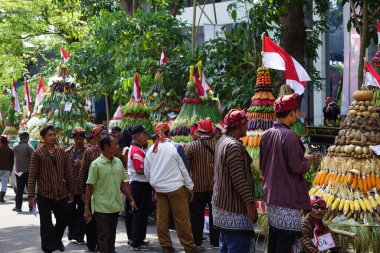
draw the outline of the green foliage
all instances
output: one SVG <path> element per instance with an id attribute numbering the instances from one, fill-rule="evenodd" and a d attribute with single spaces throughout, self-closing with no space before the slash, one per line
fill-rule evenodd
<path id="1" fill-rule="evenodd" d="M 79 11 L 66 12 L 59 8 L 50 0 L 40 0 L 28 1 L 27 5 L 24 0 L 15 0 L 11 1 L 1 1 L 0 24 L 0 77 L 2 88 L 10 86 L 13 79 L 18 80 L 28 77 L 30 66 L 37 64 L 37 56 L 57 48 L 65 41 L 69 43 L 74 41 L 78 41 L 87 34 L 86 25 L 81 19 L 81 15 Z M 58 54 L 58 50 L 54 51 Z"/>
<path id="2" fill-rule="evenodd" d="M 180 68 L 170 68 L 171 65 L 190 54 L 186 34 L 187 28 L 184 24 L 165 12 L 151 13 L 138 11 L 134 17 L 129 17 L 122 11 L 109 12 L 101 11 L 98 17 L 94 17 L 89 23 L 91 32 L 85 41 L 73 44 L 74 53 L 71 62 L 78 81 L 84 84 L 84 88 L 92 95 L 114 94 L 114 99 L 123 105 L 129 100 L 133 85 L 133 77 L 135 73 L 139 73 L 139 80 L 143 91 L 154 84 L 154 76 L 157 70 L 162 47 L 165 48 L 169 61 L 166 68 L 161 72 L 167 79 L 166 86 L 173 87 L 180 95 L 183 90 L 178 84 L 177 77 L 183 75 L 179 73 Z M 182 61 L 182 66 L 189 61 Z"/>

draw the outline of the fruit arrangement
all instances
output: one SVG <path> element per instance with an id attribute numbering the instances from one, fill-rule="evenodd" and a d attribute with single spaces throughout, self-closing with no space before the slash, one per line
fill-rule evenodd
<path id="1" fill-rule="evenodd" d="M 14 108 L 12 107 L 10 107 L 8 111 L 8 115 L 5 121 L 5 127 L 2 133 L 2 135 L 5 135 L 11 138 L 12 139 L 16 139 L 18 134 L 18 129 L 16 125 L 15 124 L 15 114 L 16 112 Z"/>
<path id="2" fill-rule="evenodd" d="M 125 128 L 131 126 L 133 126 L 139 124 L 144 124 L 145 127 L 151 132 L 152 132 L 152 126 L 150 118 L 149 119 L 151 110 L 149 109 L 142 98 L 140 101 L 136 101 L 135 97 L 131 97 L 129 102 L 127 104 L 123 109 L 124 113 L 123 118 L 120 124 L 120 127 L 124 129 Z"/>
<path id="3" fill-rule="evenodd" d="M 327 204 L 328 211 L 325 219 L 330 220 L 337 216 L 343 215 L 347 220 L 351 218 L 358 221 L 363 221 L 366 216 L 372 216 L 380 223 L 380 199 L 378 193 L 380 189 L 380 160 L 368 146 L 380 144 L 380 124 L 379 115 L 373 111 L 375 110 L 372 101 L 373 95 L 371 91 L 367 90 L 360 90 L 354 92 L 353 96 L 355 100 L 349 108 L 350 110 L 346 119 L 341 125 L 341 129 L 335 141 L 335 145 L 329 147 L 327 155 L 321 162 L 321 169 L 317 174 L 313 181 L 313 187 L 309 190 L 309 195 L 316 195 L 324 198 Z"/>
<path id="4" fill-rule="evenodd" d="M 150 117 L 154 123 L 158 123 L 162 121 L 167 122 L 169 121 L 169 115 L 172 113 L 177 113 L 180 111 L 181 105 L 179 96 L 177 96 L 174 89 L 169 89 L 171 88 L 167 85 L 171 82 L 166 82 L 164 77 L 161 75 L 159 69 L 155 76 L 154 82 L 154 86 L 147 90 L 144 95 L 147 105 L 151 110 Z"/>
<path id="5" fill-rule="evenodd" d="M 373 93 L 373 99 L 372 101 L 374 106 L 378 108 L 380 108 L 380 89 L 376 89 Z"/>
<path id="6" fill-rule="evenodd" d="M 259 150 L 259 146 L 261 138 L 265 131 L 273 126 L 273 122 L 275 118 L 274 108 L 273 107 L 275 99 L 272 93 L 271 79 L 270 76 L 269 69 L 264 67 L 260 67 L 257 71 L 257 76 L 254 96 L 253 96 L 250 108 L 248 108 L 247 113 L 248 122 L 247 125 L 247 136 L 242 139 L 243 143 L 251 157 L 255 160 L 258 160 Z"/>
<path id="7" fill-rule="evenodd" d="M 58 140 L 64 144 L 67 144 L 71 142 L 71 131 L 77 126 L 83 127 L 86 131 L 90 132 L 92 129 L 93 123 L 89 122 L 91 116 L 86 109 L 86 102 L 85 98 L 78 89 L 79 85 L 75 83 L 75 79 L 70 76 L 68 68 L 65 63 L 61 63 L 54 77 L 50 78 L 48 85 L 49 87 L 42 100 L 37 108 L 37 115 L 29 120 L 27 126 L 32 139 L 39 139 L 39 129 L 44 125 L 49 124 L 54 126 Z"/>
<path id="8" fill-rule="evenodd" d="M 189 142 L 192 140 L 190 135 L 189 137 L 191 123 L 209 117 L 215 125 L 222 117 L 216 105 L 217 101 L 209 91 L 206 96 L 202 97 L 198 95 L 195 85 L 194 80 L 194 67 L 190 65 L 190 76 L 189 81 L 187 84 L 187 92 L 185 93 L 185 97 L 182 101 L 183 104 L 179 113 L 175 120 L 174 119 L 173 124 L 171 127 L 171 135 L 173 136 L 173 140 L 183 142 Z"/>

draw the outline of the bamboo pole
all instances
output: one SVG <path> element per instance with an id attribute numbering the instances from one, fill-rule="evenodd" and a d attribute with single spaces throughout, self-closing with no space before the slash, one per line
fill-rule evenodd
<path id="1" fill-rule="evenodd" d="M 197 4 L 196 0 L 193 0 L 193 15 L 192 32 L 192 56 L 194 56 L 195 47 L 196 33 L 195 25 L 196 23 L 196 2 Z"/>
<path id="2" fill-rule="evenodd" d="M 331 233 L 332 232 L 335 234 L 344 236 L 352 238 L 355 238 L 356 237 L 356 233 L 354 233 L 342 230 L 336 229 L 331 229 Z"/>

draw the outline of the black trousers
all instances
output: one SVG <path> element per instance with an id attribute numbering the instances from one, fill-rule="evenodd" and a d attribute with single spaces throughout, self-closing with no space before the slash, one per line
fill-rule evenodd
<path id="1" fill-rule="evenodd" d="M 128 199 L 126 199 L 125 204 L 125 223 L 128 240 L 132 240 L 132 236 L 133 222 L 132 224 L 133 216 L 132 211 L 130 203 Z"/>
<path id="2" fill-rule="evenodd" d="M 116 235 L 116 232 L 118 220 L 118 212 L 114 213 L 105 213 L 95 212 L 93 216 L 95 217 L 97 224 L 96 223 L 97 228 L 98 244 L 98 251 L 102 253 L 110 253 L 114 252 Z"/>
<path id="3" fill-rule="evenodd" d="M 147 225 L 148 217 L 152 209 L 152 189 L 149 183 L 145 182 L 132 181 L 130 184 L 131 188 L 131 194 L 137 206 L 138 210 L 133 213 L 132 224 L 132 242 L 131 247 L 138 247 L 142 245 L 143 241 L 146 237 Z"/>
<path id="4" fill-rule="evenodd" d="M 29 174 L 28 172 L 24 172 L 21 176 L 16 175 L 17 188 L 15 200 L 16 206 L 16 208 L 21 209 L 22 207 L 24 188 L 28 185 L 28 178 Z"/>
<path id="5" fill-rule="evenodd" d="M 210 244 L 213 246 L 219 246 L 219 231 L 213 227 L 212 206 L 211 202 L 212 196 L 212 192 L 194 192 L 193 201 L 190 202 L 190 218 L 192 229 L 193 236 L 195 245 L 198 246 L 202 245 L 202 241 L 204 224 L 204 211 L 207 203 L 209 209 L 209 215 L 210 237 Z"/>
<path id="6" fill-rule="evenodd" d="M 80 242 L 84 241 L 84 237 L 86 229 L 85 228 L 86 224 L 83 216 L 84 214 L 84 204 L 81 198 L 80 194 L 74 196 L 74 200 L 70 205 L 70 215 L 68 223 L 68 235 L 69 239 L 74 239 L 79 242 Z"/>
<path id="7" fill-rule="evenodd" d="M 293 252 L 292 248 L 294 244 L 297 237 L 301 237 L 302 234 L 301 231 L 292 231 L 288 230 L 278 229 L 270 225 L 269 226 L 268 248 L 268 253 L 291 253 Z"/>
<path id="8" fill-rule="evenodd" d="M 69 205 L 66 198 L 58 201 L 52 199 L 46 198 L 40 195 L 37 195 L 37 203 L 39 211 L 40 222 L 40 226 L 41 246 L 42 250 L 46 252 L 52 252 L 58 249 L 58 248 L 62 242 L 62 239 L 68 220 Z M 53 211 L 57 223 L 53 226 L 52 219 L 52 213 Z"/>
<path id="9" fill-rule="evenodd" d="M 96 217 L 94 216 L 92 216 L 92 218 L 90 222 L 86 223 L 85 227 L 86 235 L 86 244 L 89 250 L 94 251 L 95 251 L 98 244 L 97 239 L 97 228 Z M 90 209 L 91 211 L 91 208 Z"/>

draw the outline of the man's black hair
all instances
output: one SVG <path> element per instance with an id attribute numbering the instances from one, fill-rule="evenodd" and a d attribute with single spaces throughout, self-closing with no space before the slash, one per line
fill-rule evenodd
<path id="1" fill-rule="evenodd" d="M 277 118 L 286 118 L 290 113 L 291 112 L 294 110 L 289 110 L 287 111 L 277 112 L 276 115 Z"/>
<path id="2" fill-rule="evenodd" d="M 101 137 L 100 143 L 100 147 L 103 152 L 105 149 L 106 144 L 108 146 L 110 146 L 113 139 L 113 137 L 109 135 L 104 136 L 102 139 Z"/>
<path id="3" fill-rule="evenodd" d="M 48 133 L 47 132 L 51 130 L 54 131 L 54 127 L 51 125 L 47 125 L 43 126 L 40 130 L 40 136 L 42 137 L 46 137 L 44 136 Z"/>
<path id="4" fill-rule="evenodd" d="M 117 126 L 111 128 L 111 133 L 120 132 L 123 130 L 119 127 Z"/>

